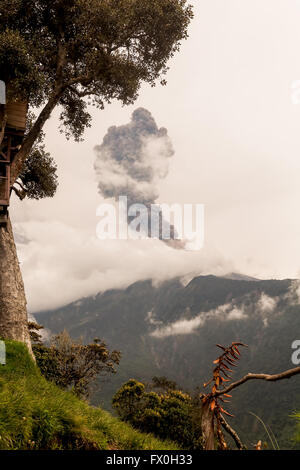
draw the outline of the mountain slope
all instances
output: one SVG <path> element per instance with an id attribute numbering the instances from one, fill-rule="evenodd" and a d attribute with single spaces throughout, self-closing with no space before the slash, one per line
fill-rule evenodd
<path id="1" fill-rule="evenodd" d="M 138 282 L 123 290 L 111 290 L 90 298 L 84 299 L 55 311 L 36 314 L 37 320 L 55 333 L 66 328 L 73 337 L 83 336 L 88 341 L 97 336 L 106 341 L 109 347 L 122 350 L 122 359 L 118 374 L 108 381 L 101 383 L 101 390 L 96 392 L 94 398 L 95 403 L 101 401 L 108 409 L 112 395 L 124 381 L 132 377 L 142 380 L 150 380 L 153 375 L 165 375 L 178 382 L 180 386 L 190 391 L 203 384 L 211 376 L 212 364 L 218 353 L 215 343 L 228 344 L 239 339 L 249 345 L 234 376 L 236 379 L 248 372 L 274 373 L 291 368 L 292 342 L 300 337 L 300 311 L 297 281 L 288 280 L 247 280 L 220 278 L 213 276 L 195 277 L 186 287 L 177 279 L 156 286 L 150 281 Z M 281 383 L 248 383 L 234 391 L 231 409 L 236 417 L 232 422 L 249 446 L 260 438 L 264 438 L 264 431 L 261 425 L 249 412 L 257 414 L 270 426 L 284 448 L 291 448 L 295 421 L 288 416 L 300 408 L 300 376 Z"/>
<path id="2" fill-rule="evenodd" d="M 113 449 L 127 450 L 132 449 L 173 449 L 177 446 L 169 442 L 163 442 L 151 436 L 137 432 L 128 425 L 118 420 L 99 408 L 93 408 L 70 393 L 62 390 L 44 379 L 30 357 L 24 344 L 11 341 L 5 341 L 7 353 L 6 365 L 0 365 L 0 429 L 0 450 L 90 450 Z"/>

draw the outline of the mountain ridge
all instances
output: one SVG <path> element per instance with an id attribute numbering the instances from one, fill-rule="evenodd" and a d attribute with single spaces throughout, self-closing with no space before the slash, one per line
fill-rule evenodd
<path id="1" fill-rule="evenodd" d="M 121 384 L 130 378 L 148 381 L 155 375 L 165 375 L 174 380 L 183 388 L 191 391 L 200 386 L 210 377 L 214 359 L 218 355 L 216 343 L 227 345 L 233 341 L 240 340 L 249 345 L 233 378 L 241 378 L 246 372 L 261 373 L 275 373 L 293 367 L 291 360 L 291 345 L 300 330 L 300 311 L 297 280 L 237 280 L 210 275 L 194 277 L 185 287 L 177 278 L 156 285 L 150 280 L 137 282 L 124 289 L 114 289 L 80 300 L 54 311 L 36 314 L 37 321 L 55 333 L 66 328 L 72 336 L 90 340 L 97 336 L 106 341 L 110 348 L 122 350 L 122 358 L 119 370 L 114 378 L 101 383 L 101 389 L 95 393 L 93 400 L 109 408 L 110 399 Z M 255 432 L 261 432 L 254 417 L 249 415 L 248 410 L 263 418 L 279 435 L 283 446 L 289 447 L 293 433 L 293 422 L 288 416 L 300 407 L 300 379 L 296 377 L 287 383 L 273 384 L 249 384 L 234 392 L 232 410 L 236 415 L 241 435 L 249 442 L 257 437 Z"/>

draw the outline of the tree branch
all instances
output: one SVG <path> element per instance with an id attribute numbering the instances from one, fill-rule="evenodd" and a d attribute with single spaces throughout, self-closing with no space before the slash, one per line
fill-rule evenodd
<path id="1" fill-rule="evenodd" d="M 14 159 L 11 166 L 11 179 L 10 183 L 12 187 L 22 170 L 22 168 L 31 150 L 43 127 L 45 123 L 49 118 L 53 110 L 56 106 L 63 92 L 63 88 L 62 87 L 55 92 L 54 92 L 40 114 L 33 126 L 24 140 L 20 150 L 19 150 Z"/>
<path id="2" fill-rule="evenodd" d="M 238 435 L 234 429 L 228 424 L 224 417 L 220 414 L 219 413 L 219 418 L 220 422 L 223 427 L 231 436 L 234 440 L 238 449 L 241 450 L 245 449 L 245 447 L 242 443 Z"/>
<path id="3" fill-rule="evenodd" d="M 23 185 L 22 183 L 17 180 L 16 179 L 15 184 L 18 184 L 22 190 L 22 191 L 27 192 L 27 191 Z"/>
<path id="4" fill-rule="evenodd" d="M 21 201 L 26 197 L 26 191 L 20 190 L 22 191 L 18 190 L 15 186 L 12 186 L 12 189 Z"/>
<path id="5" fill-rule="evenodd" d="M 92 74 L 89 74 L 85 75 L 81 75 L 77 77 L 75 77 L 71 79 L 66 83 L 66 87 L 70 87 L 73 85 L 79 84 L 83 85 L 90 82 L 94 75 Z"/>
<path id="6" fill-rule="evenodd" d="M 89 89 L 85 91 L 79 91 L 75 88 L 72 86 L 69 87 L 72 92 L 73 93 L 80 98 L 86 97 L 91 95 L 95 94 L 95 91 Z"/>
<path id="7" fill-rule="evenodd" d="M 63 79 L 63 69 L 66 62 L 66 57 L 67 53 L 66 50 L 65 45 L 63 45 L 61 41 L 59 41 L 58 46 L 58 51 L 56 69 L 56 77 L 55 81 L 57 85 L 58 84 L 62 83 Z"/>
<path id="8" fill-rule="evenodd" d="M 22 170 L 22 168 L 31 150 L 45 123 L 49 118 L 53 110 L 56 106 L 65 90 L 66 86 L 63 85 L 63 70 L 66 60 L 66 49 L 62 42 L 58 42 L 58 48 L 55 83 L 53 92 L 45 106 L 42 110 L 36 121 L 26 137 L 25 138 L 21 147 L 17 154 L 15 156 L 11 166 L 11 176 L 10 185 L 12 187 Z"/>
<path id="9" fill-rule="evenodd" d="M 255 374 L 249 373 L 239 380 L 233 383 L 226 388 L 222 390 L 216 390 L 216 392 L 211 396 L 216 397 L 225 394 L 226 394 L 235 388 L 250 380 L 257 379 L 259 379 L 269 381 L 276 381 L 280 380 L 287 379 L 295 375 L 300 374 L 300 365 L 299 367 L 292 369 L 287 370 L 281 373 L 272 375 L 268 374 Z"/>

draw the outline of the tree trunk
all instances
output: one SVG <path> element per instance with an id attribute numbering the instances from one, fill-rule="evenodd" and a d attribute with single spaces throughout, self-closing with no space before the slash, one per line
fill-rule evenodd
<path id="1" fill-rule="evenodd" d="M 10 219 L 8 217 L 7 226 L 0 226 L 0 337 L 4 339 L 10 339 L 26 343 L 31 354 L 33 356 L 28 328 L 26 301 L 24 286 L 21 273 Z"/>
<path id="2" fill-rule="evenodd" d="M 214 413 L 211 409 L 210 404 L 210 400 L 207 400 L 202 406 L 202 415 L 201 424 L 202 432 L 203 446 L 204 450 L 213 450 L 215 449 L 214 426 Z"/>

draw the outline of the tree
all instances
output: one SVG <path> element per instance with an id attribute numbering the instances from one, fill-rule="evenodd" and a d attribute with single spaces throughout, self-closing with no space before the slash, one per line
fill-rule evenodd
<path id="1" fill-rule="evenodd" d="M 164 377 L 154 377 L 152 383 L 146 385 L 141 382 L 131 379 L 122 386 L 117 392 L 113 398 L 112 404 L 121 419 L 128 422 L 143 432 L 152 433 L 160 438 L 166 439 L 170 439 L 177 442 L 185 448 L 192 449 L 202 449 L 200 420 L 194 419 L 199 409 L 199 402 L 194 400 L 189 394 L 174 388 L 174 382 L 169 381 Z M 170 388 L 167 387 L 169 382 Z"/>
<path id="2" fill-rule="evenodd" d="M 165 391 L 172 390 L 176 390 L 177 387 L 178 389 L 177 383 L 174 381 L 169 380 L 168 378 L 164 376 L 158 377 L 159 376 L 154 376 L 152 379 L 152 384 L 150 384 L 150 387 L 159 391 Z"/>
<path id="3" fill-rule="evenodd" d="M 31 343 L 31 344 L 41 346 L 39 345 L 43 345 L 42 336 L 43 335 L 38 332 L 43 329 L 44 329 L 44 326 L 39 324 L 34 321 L 29 321 L 28 323 L 28 327 Z"/>
<path id="4" fill-rule="evenodd" d="M 226 450 L 228 447 L 223 434 L 223 429 L 232 437 L 238 449 L 242 450 L 244 447 L 238 435 L 225 419 L 224 415 L 233 416 L 223 408 L 223 403 L 228 402 L 227 398 L 231 398 L 230 392 L 244 383 L 250 380 L 264 380 L 272 382 L 289 378 L 300 373 L 300 367 L 288 370 L 281 373 L 272 375 L 268 374 L 257 374 L 249 373 L 239 380 L 226 386 L 225 384 L 231 381 L 232 367 L 236 367 L 240 354 L 239 348 L 246 345 L 239 342 L 233 342 L 228 348 L 218 344 L 217 347 L 221 348 L 223 352 L 214 362 L 215 366 L 213 372 L 213 377 L 203 386 L 205 387 L 212 383 L 211 393 L 201 394 L 200 398 L 202 402 L 202 416 L 201 421 L 203 440 L 203 445 L 205 450 L 215 450 L 215 440 L 217 440 L 219 450 Z M 262 445 L 257 445 L 258 449 Z"/>
<path id="5" fill-rule="evenodd" d="M 21 197 L 28 196 L 38 198 L 53 195 L 56 188 L 55 165 L 41 145 L 36 146 L 41 139 L 43 126 L 56 106 L 60 107 L 61 130 L 69 137 L 73 136 L 76 141 L 80 140 L 86 127 L 90 126 L 91 118 L 86 105 L 91 104 L 103 110 L 105 104 L 117 99 L 124 105 L 133 103 L 137 97 L 141 83 L 146 82 L 154 86 L 159 79 L 164 84 L 168 61 L 179 49 L 181 41 L 187 38 L 187 29 L 192 16 L 192 10 L 185 0 L 52 0 L 0 0 L 0 79 L 6 82 L 8 103 L 14 100 L 25 100 L 31 109 L 39 107 L 38 112 L 19 147 L 15 152 L 10 175 L 10 187 Z M 27 324 L 26 301 L 10 220 L 5 227 L 0 227 L 0 336 L 26 342 L 30 346 Z M 0 125 L 1 132 L 0 146 L 5 134 L 6 114 L 4 109 Z"/>
<path id="6" fill-rule="evenodd" d="M 48 197 L 52 197 L 55 195 L 58 185 L 58 181 L 56 172 L 57 168 L 55 162 L 48 152 L 45 151 L 45 146 L 43 142 L 45 135 L 42 129 L 23 165 L 22 171 L 16 180 L 12 188 L 19 198 L 22 200 L 26 197 L 37 200 Z M 32 128 L 35 116 L 32 112 L 29 112 L 27 118 L 27 126 L 25 138 Z"/>
<path id="7" fill-rule="evenodd" d="M 67 331 L 63 331 L 51 339 L 50 348 L 40 343 L 40 339 L 38 334 L 34 337 L 31 332 L 32 339 L 37 342 L 33 347 L 37 363 L 43 375 L 49 380 L 53 381 L 59 386 L 66 389 L 72 389 L 77 396 L 88 398 L 91 391 L 91 386 L 98 376 L 116 372 L 115 366 L 119 364 L 121 355 L 118 351 L 109 352 L 105 343 L 96 338 L 92 343 L 86 345 L 80 340 L 76 341 L 71 338 Z M 30 324 L 31 330 L 36 330 L 39 325 L 34 324 Z"/>

